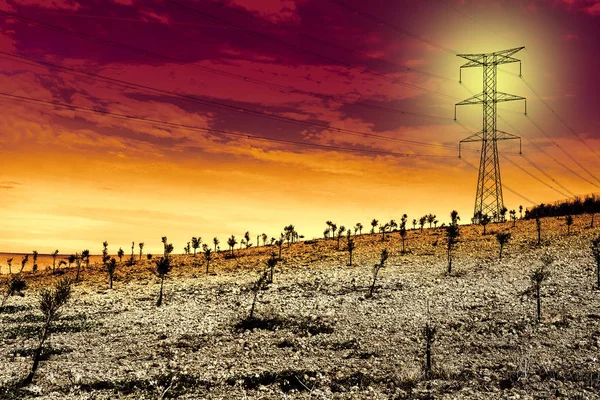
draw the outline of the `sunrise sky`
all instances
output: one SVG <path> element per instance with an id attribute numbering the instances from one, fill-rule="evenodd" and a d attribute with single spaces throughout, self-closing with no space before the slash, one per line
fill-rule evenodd
<path id="1" fill-rule="evenodd" d="M 472 217 L 477 173 L 458 158 L 458 142 L 481 128 L 481 106 L 459 107 L 458 119 L 465 127 L 453 122 L 454 104 L 481 90 L 481 69 L 463 70 L 464 87 L 458 83 L 459 66 L 465 63 L 455 53 L 486 52 L 526 46 L 516 57 L 523 61 L 523 77 L 554 112 L 517 76 L 518 64 L 504 65 L 499 75 L 499 90 L 528 97 L 528 117 L 523 115 L 523 103 L 500 104 L 499 129 L 523 136 L 523 158 L 518 153 L 518 142 L 500 143 L 503 183 L 519 195 L 504 189 L 505 204 L 509 209 L 562 199 L 570 193 L 581 195 L 600 191 L 600 78 L 600 0 L 499 1 L 327 0 L 0 0 L 0 106 L 0 252 L 52 251 L 73 252 L 86 248 L 98 254 L 105 239 L 113 250 L 144 240 L 149 253 L 161 249 L 160 237 L 166 235 L 179 253 L 192 235 L 209 241 L 218 236 L 223 244 L 230 234 L 277 235 L 290 223 L 305 237 L 321 237 L 327 219 L 348 226 L 376 218 L 386 222 L 407 213 L 410 220 L 432 212 L 442 221 L 456 208 L 466 222 Z M 478 144 L 465 146 L 464 160 L 478 166 Z M 90 110 L 147 118 L 155 123 L 101 115 Z M 80 107 L 71 110 L 38 100 Z M 300 146 L 291 142 L 322 145 L 318 147 Z"/>

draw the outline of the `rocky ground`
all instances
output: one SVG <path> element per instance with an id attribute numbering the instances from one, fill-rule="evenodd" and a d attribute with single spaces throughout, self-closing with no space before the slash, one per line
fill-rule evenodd
<path id="1" fill-rule="evenodd" d="M 538 247 L 534 221 L 489 225 L 485 237 L 480 226 L 462 226 L 452 274 L 446 274 L 445 238 L 443 229 L 410 230 L 406 244 L 409 254 L 401 254 L 400 234 L 394 233 L 383 243 L 380 234 L 357 236 L 353 267 L 347 266 L 346 240 L 342 238 L 339 251 L 335 240 L 308 241 L 283 248 L 282 260 L 275 269 L 274 283 L 260 293 L 253 330 L 239 323 L 248 316 L 253 296 L 252 289 L 273 248 L 263 247 L 238 252 L 236 259 L 226 259 L 221 252 L 211 264 L 211 274 L 204 274 L 204 256 L 175 256 L 175 267 L 166 280 L 164 306 L 155 307 L 160 281 L 151 273 L 152 261 L 145 260 L 134 267 L 119 266 L 113 290 L 108 289 L 108 278 L 101 266 L 89 266 L 82 281 L 74 285 L 72 298 L 61 313 L 33 383 L 17 392 L 10 385 L 27 375 L 42 319 L 36 291 L 59 278 L 46 272 L 25 275 L 29 287 L 23 297 L 10 297 L 0 315 L 0 397 L 54 399 L 176 398 L 237 399 L 415 399 L 437 398 L 466 399 L 600 398 L 600 291 L 595 288 L 595 264 L 590 251 L 591 240 L 600 233 L 598 228 L 589 229 L 589 216 L 577 217 L 569 237 L 563 219 L 542 219 L 543 244 Z M 529 277 L 545 252 L 552 254 L 551 278 L 542 285 L 542 322 L 536 324 L 536 308 Z M 423 374 L 425 347 L 423 328 L 429 318 L 436 331 L 432 349 L 434 371 L 427 379 Z M 366 296 L 372 280 L 372 269 L 384 247 L 391 251 L 387 266 L 381 270 L 373 297 Z M 509 231 L 513 235 L 500 261 L 494 232 Z"/>

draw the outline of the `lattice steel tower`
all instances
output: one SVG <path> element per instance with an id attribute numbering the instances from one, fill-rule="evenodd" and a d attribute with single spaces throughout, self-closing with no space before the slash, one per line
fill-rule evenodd
<path id="1" fill-rule="evenodd" d="M 470 61 L 460 67 L 460 80 L 462 84 L 462 68 L 483 67 L 483 91 L 455 105 L 455 121 L 456 119 L 456 106 L 479 104 L 483 104 L 483 126 L 481 131 L 474 134 L 461 141 L 459 145 L 459 158 L 460 156 L 460 144 L 467 142 L 482 142 L 480 163 L 474 211 L 473 222 L 478 223 L 481 216 L 486 214 L 490 217 L 498 219 L 504 207 L 497 142 L 503 140 L 520 139 L 520 137 L 497 129 L 497 103 L 502 102 L 520 100 L 525 100 L 525 113 L 527 115 L 526 98 L 497 91 L 497 71 L 498 65 L 518 62 L 521 74 L 521 61 L 511 56 L 525 47 L 517 48 L 490 53 L 478 54 L 458 54 L 458 56 Z"/>

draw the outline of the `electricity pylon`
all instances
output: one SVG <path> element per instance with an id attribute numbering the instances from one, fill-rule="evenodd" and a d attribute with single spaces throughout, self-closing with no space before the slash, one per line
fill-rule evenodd
<path id="1" fill-rule="evenodd" d="M 504 207 L 498 152 L 497 141 L 504 140 L 521 139 L 517 136 L 497 129 L 497 103 L 510 101 L 525 100 L 525 116 L 527 113 L 526 98 L 497 91 L 497 65 L 519 62 L 521 76 L 521 61 L 511 56 L 525 47 L 517 48 L 490 53 L 474 54 L 458 54 L 458 56 L 470 61 L 460 67 L 460 83 L 462 83 L 462 68 L 483 67 L 483 88 L 482 92 L 456 104 L 454 121 L 456 118 L 456 106 L 479 104 L 483 104 L 483 125 L 482 130 L 460 141 L 459 148 L 459 157 L 461 157 L 460 150 L 460 144 L 468 142 L 482 142 L 481 153 L 473 221 L 475 223 L 479 223 L 481 217 L 486 214 L 490 217 L 498 220 Z"/>

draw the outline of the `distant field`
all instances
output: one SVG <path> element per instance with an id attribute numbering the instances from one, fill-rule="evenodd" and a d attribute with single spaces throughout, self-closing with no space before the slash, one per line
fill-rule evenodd
<path id="1" fill-rule="evenodd" d="M 8 259 L 13 258 L 11 269 L 13 273 L 19 271 L 21 267 L 21 261 L 25 255 L 25 253 L 0 253 L 0 274 L 6 274 L 10 271 L 7 262 Z M 39 254 L 37 260 L 38 270 L 44 270 L 48 268 L 52 269 L 53 261 L 52 256 L 47 254 Z M 33 257 L 31 253 L 29 253 L 29 259 L 23 271 L 32 271 L 33 267 Z M 90 255 L 90 264 L 98 263 L 102 261 L 102 255 Z M 57 267 L 61 259 L 68 263 L 68 258 L 70 254 L 59 254 L 56 259 Z"/>

